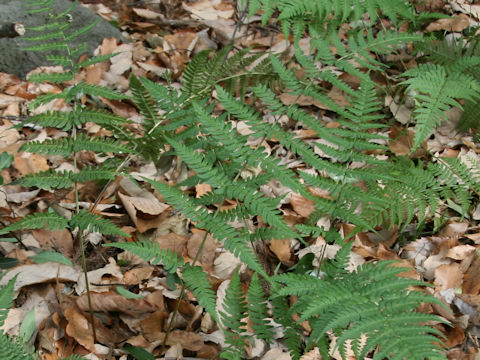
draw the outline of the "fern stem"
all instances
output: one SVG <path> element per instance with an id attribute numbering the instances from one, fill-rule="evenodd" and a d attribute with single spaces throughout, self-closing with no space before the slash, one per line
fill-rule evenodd
<path id="1" fill-rule="evenodd" d="M 95 326 L 93 309 L 92 305 L 91 296 L 87 271 L 87 266 L 84 242 L 83 233 L 80 229 L 76 237 L 79 243 L 80 250 L 84 277 L 87 295 L 88 304 L 90 321 L 92 328 L 93 342 L 95 343 L 97 338 L 96 335 L 96 330 Z M 75 206 L 75 212 L 78 216 L 80 210 L 79 207 L 79 202 L 78 181 L 74 180 Z M 77 156 L 76 152 L 73 152 L 73 163 L 75 171 L 78 171 Z M 75 141 L 77 137 L 77 130 L 74 125 L 72 128 L 72 137 Z"/>
<path id="2" fill-rule="evenodd" d="M 167 327 L 166 332 L 161 348 L 161 353 L 163 352 L 167 343 L 169 335 L 170 335 L 173 324 L 175 317 L 178 312 L 181 302 L 185 296 L 186 288 L 185 282 L 183 283 L 181 288 L 181 292 L 179 296 L 178 300 L 176 304 L 170 320 Z M 197 262 L 201 252 L 203 249 L 206 239 L 208 235 L 208 232 L 205 232 L 204 236 L 200 244 L 197 252 L 192 262 L 191 266 L 195 266 L 196 262 Z M 220 212 L 218 207 L 216 213 Z"/>

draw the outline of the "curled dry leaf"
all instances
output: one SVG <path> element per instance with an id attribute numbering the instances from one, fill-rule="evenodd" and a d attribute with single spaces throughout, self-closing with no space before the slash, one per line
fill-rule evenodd
<path id="1" fill-rule="evenodd" d="M 119 192 L 118 195 L 121 201 L 128 213 L 130 217 L 137 227 L 138 231 L 141 233 L 153 228 L 157 228 L 159 224 L 165 220 L 168 214 L 164 211 L 169 208 L 169 206 L 159 201 L 152 193 L 140 188 L 129 179 L 125 178 L 120 181 L 120 185 L 122 189 L 126 194 Z"/>
<path id="2" fill-rule="evenodd" d="M 200 249 L 200 246 L 205 236 L 206 238 L 202 249 L 198 259 L 199 262 L 205 265 L 211 265 L 215 259 L 216 253 L 217 243 L 215 239 L 209 234 L 204 231 L 196 231 L 190 238 L 187 245 L 188 255 L 192 260 L 197 254 Z"/>
<path id="3" fill-rule="evenodd" d="M 427 32 L 440 31 L 442 30 L 458 32 L 462 31 L 470 25 L 470 21 L 468 16 L 464 14 L 460 14 L 455 16 L 448 18 L 439 19 L 432 23 L 427 26 L 426 30 Z"/>
<path id="4" fill-rule="evenodd" d="M 120 312 L 132 316 L 138 316 L 145 313 L 154 312 L 157 308 L 144 299 L 128 299 L 123 296 L 112 291 L 110 291 L 101 293 L 91 292 L 91 297 L 92 307 L 94 311 L 105 312 Z M 75 301 L 80 309 L 85 311 L 89 310 L 87 294 L 84 294 Z"/>
<path id="5" fill-rule="evenodd" d="M 318 348 L 317 347 L 312 350 L 301 356 L 300 360 L 322 360 L 322 357 Z"/>
<path id="6" fill-rule="evenodd" d="M 309 218 L 310 214 L 315 210 L 314 202 L 311 200 L 307 199 L 299 194 L 293 193 L 290 198 L 290 201 L 293 208 L 295 212 L 296 212 L 303 217 Z"/>
<path id="7" fill-rule="evenodd" d="M 25 286 L 46 282 L 65 281 L 76 282 L 79 278 L 81 274 L 75 269 L 69 266 L 57 263 L 48 262 L 41 264 L 19 266 L 11 270 L 4 276 L 0 280 L 0 287 L 6 285 L 15 275 L 19 275 L 16 280 L 14 289 L 16 291 Z"/>
<path id="8" fill-rule="evenodd" d="M 451 288 L 456 288 L 460 286 L 462 282 L 463 276 L 460 268 L 460 264 L 456 263 L 449 264 L 443 264 L 437 267 L 434 272 L 435 278 L 434 283 L 438 289 L 443 290 Z"/>
<path id="9" fill-rule="evenodd" d="M 270 245 L 269 246 L 271 250 L 278 258 L 281 262 L 288 266 L 292 266 L 295 264 L 292 260 L 292 254 L 291 243 L 290 239 L 275 239 L 270 241 Z"/>

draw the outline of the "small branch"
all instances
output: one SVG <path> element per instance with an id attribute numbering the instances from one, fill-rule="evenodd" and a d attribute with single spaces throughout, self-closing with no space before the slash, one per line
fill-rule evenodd
<path id="1" fill-rule="evenodd" d="M 13 38 L 19 36 L 23 36 L 25 33 L 25 28 L 23 24 L 16 22 L 18 23 L 8 23 L 0 24 L 0 38 Z"/>

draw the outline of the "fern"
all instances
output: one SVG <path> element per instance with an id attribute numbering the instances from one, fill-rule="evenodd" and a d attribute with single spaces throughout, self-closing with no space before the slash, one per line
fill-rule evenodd
<path id="1" fill-rule="evenodd" d="M 247 293 L 248 305 L 248 314 L 254 331 L 256 336 L 257 337 L 271 343 L 274 337 L 273 327 L 267 319 L 266 316 L 268 315 L 267 300 L 259 279 L 257 274 L 255 273 L 252 277 L 250 285 Z"/>
<path id="2" fill-rule="evenodd" d="M 206 273 L 198 266 L 191 266 L 187 264 L 182 271 L 183 278 L 188 289 L 190 289 L 197 299 L 199 304 L 218 322 L 219 321 L 218 316 L 216 311 L 215 300 L 215 293 L 212 289 Z"/>
<path id="3" fill-rule="evenodd" d="M 390 359 L 421 359 L 440 356 L 442 350 L 437 336 L 443 336 L 439 331 L 426 325 L 426 322 L 432 321 L 447 322 L 438 316 L 411 311 L 424 302 L 440 303 L 437 299 L 422 292 L 406 290 L 411 286 L 425 286 L 424 282 L 396 276 L 406 269 L 390 266 L 392 262 L 382 261 L 376 264 L 364 264 L 351 273 L 345 270 L 345 256 L 349 254 L 351 245 L 344 245 L 343 260 L 338 259 L 338 265 L 323 269 L 326 275 L 324 278 L 314 277 L 310 274 L 301 275 L 292 273 L 280 275 L 274 278 L 283 287 L 277 288 L 274 297 L 298 296 L 298 300 L 289 311 L 300 314 L 299 322 L 308 320 L 313 329 L 308 341 L 307 346 L 321 346 L 328 343 L 328 331 L 333 330 L 338 337 L 336 345 L 344 356 L 348 340 L 352 342 L 352 347 L 357 358 L 363 358 L 371 351 L 379 347 L 379 351 L 375 352 L 374 359 L 382 359 L 386 357 Z M 359 341 L 362 336 L 366 336 L 366 342 Z"/>
<path id="4" fill-rule="evenodd" d="M 230 281 L 223 304 L 224 311 L 220 311 L 220 316 L 222 324 L 226 331 L 226 342 L 229 346 L 222 351 L 221 355 L 224 359 L 233 360 L 240 360 L 244 358 L 244 349 L 246 345 L 246 338 L 244 334 L 244 330 L 240 327 L 244 326 L 242 319 L 244 318 L 247 307 L 245 296 L 242 289 L 238 272 L 237 270 Z"/>
<path id="5" fill-rule="evenodd" d="M 414 143 L 411 151 L 416 150 L 420 146 L 422 141 L 431 133 L 435 125 L 440 124 L 442 120 L 447 120 L 445 112 L 454 106 L 462 108 L 460 103 L 455 99 L 465 99 L 471 101 L 480 97 L 480 84 L 472 76 L 458 72 L 448 73 L 446 68 L 440 65 L 426 64 L 421 64 L 416 68 L 410 69 L 402 75 L 410 78 L 403 82 L 408 85 L 407 90 L 415 92 L 414 99 L 418 105 L 414 111 L 414 116 L 417 122 L 415 129 L 415 134 Z"/>
<path id="6" fill-rule="evenodd" d="M 176 270 L 184 265 L 183 259 L 170 250 L 160 249 L 157 243 L 146 241 L 141 242 L 127 243 L 115 242 L 117 243 L 104 244 L 104 246 L 116 247 L 130 252 L 153 264 L 157 265 L 160 264 L 164 266 L 165 270 L 174 273 Z"/>
<path id="7" fill-rule="evenodd" d="M 69 220 L 52 212 L 44 212 L 42 213 L 38 213 L 32 214 L 27 216 L 21 220 L 14 223 L 0 230 L 0 235 L 6 234 L 12 231 L 15 231 L 27 229 L 39 229 L 45 227 L 49 230 L 53 231 L 61 229 L 66 228 Z"/>

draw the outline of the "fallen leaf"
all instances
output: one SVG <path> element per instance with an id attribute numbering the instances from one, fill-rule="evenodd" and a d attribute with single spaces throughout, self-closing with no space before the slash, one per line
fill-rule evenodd
<path id="1" fill-rule="evenodd" d="M 435 270 L 434 274 L 435 278 L 434 283 L 438 289 L 443 290 L 451 288 L 456 288 L 460 286 L 462 282 L 463 275 L 460 268 L 460 264 L 456 263 L 452 263 L 450 264 L 443 264 L 438 266 Z"/>
<path id="2" fill-rule="evenodd" d="M 446 256 L 455 260 L 462 260 L 464 259 L 475 251 L 475 247 L 470 245 L 458 245 L 448 250 Z"/>
<path id="3" fill-rule="evenodd" d="M 171 206 L 161 202 L 151 193 L 139 187 L 128 178 L 124 178 L 119 182 L 122 189 L 127 195 L 120 192 L 119 191 L 118 196 L 130 217 L 137 227 L 138 231 L 141 233 L 153 228 L 157 228 L 160 223 L 169 215 L 163 212 Z"/>
<path id="4" fill-rule="evenodd" d="M 14 159 L 13 166 L 19 171 L 22 176 L 39 172 L 49 170 L 50 168 L 45 157 L 43 155 L 31 153 L 19 153 L 14 155 Z"/>
<path id="5" fill-rule="evenodd" d="M 288 266 L 292 266 L 295 264 L 292 260 L 291 242 L 290 239 L 273 239 L 275 240 L 271 240 L 269 246 L 271 250 L 278 258 L 281 262 Z"/>
<path id="6" fill-rule="evenodd" d="M 161 14 L 147 9 L 137 8 L 132 8 L 133 12 L 139 16 L 149 20 L 158 19 L 156 18 L 160 18 L 163 16 Z"/>
<path id="7" fill-rule="evenodd" d="M 439 19 L 432 23 L 427 26 L 426 31 L 430 32 L 443 30 L 459 32 L 462 31 L 470 25 L 470 20 L 468 16 L 464 14 L 459 14 L 461 15 L 457 15 L 447 18 Z"/>
<path id="8" fill-rule="evenodd" d="M 265 353 L 265 355 L 260 359 L 263 360 L 290 360 L 292 359 L 289 353 L 283 351 L 282 349 L 278 348 L 274 348 Z"/>
<path id="9" fill-rule="evenodd" d="M 188 5 L 184 2 L 182 2 L 182 7 L 187 11 L 191 13 L 195 18 L 207 20 L 216 20 L 220 18 L 227 19 L 231 18 L 234 14 L 234 10 L 233 6 L 229 5 L 224 8 L 226 9 L 217 9 L 210 0 L 200 0 Z"/>
<path id="10" fill-rule="evenodd" d="M 142 314 L 156 311 L 156 307 L 144 299 L 128 299 L 123 296 L 112 291 L 98 293 L 93 291 L 90 294 L 92 309 L 99 312 L 120 312 L 135 317 Z M 88 298 L 87 294 L 83 294 L 75 300 L 81 310 L 85 311 L 89 310 Z"/>
<path id="11" fill-rule="evenodd" d="M 16 291 L 26 286 L 47 282 L 64 281 L 76 282 L 79 278 L 80 274 L 77 270 L 69 266 L 57 263 L 48 262 L 48 263 L 29 265 L 25 265 L 19 266 L 11 270 L 4 276 L 0 280 L 0 287 L 8 283 L 14 276 L 18 274 L 18 276 L 16 280 L 14 289 Z"/>
<path id="12" fill-rule="evenodd" d="M 316 346 L 314 349 L 308 352 L 300 357 L 300 360 L 322 360 L 322 357 L 318 348 Z"/>
<path id="13" fill-rule="evenodd" d="M 209 234 L 204 231 L 197 231 L 192 235 L 188 241 L 187 246 L 188 256 L 192 259 L 196 257 L 204 238 L 205 238 L 204 244 L 198 259 L 199 262 L 205 265 L 211 265 L 215 259 L 216 253 L 217 243 L 215 239 Z"/>
<path id="14" fill-rule="evenodd" d="M 169 249 L 173 251 L 179 255 L 179 256 L 183 256 L 187 255 L 187 248 L 186 246 L 189 239 L 188 237 L 176 234 L 176 233 L 171 232 L 166 234 L 157 236 L 154 241 L 158 243 L 159 247 L 162 249 Z"/>
<path id="15" fill-rule="evenodd" d="M 213 275 L 218 278 L 224 280 L 231 278 L 234 271 L 242 264 L 241 260 L 236 257 L 235 255 L 228 251 L 225 251 L 216 258 L 214 262 L 214 270 Z"/>
<path id="16" fill-rule="evenodd" d="M 467 271 L 464 276 L 464 281 L 462 287 L 462 293 L 467 294 L 478 295 L 480 292 L 480 256 L 476 255 L 472 263 Z"/>
<path id="17" fill-rule="evenodd" d="M 123 280 L 124 284 L 129 285 L 135 285 L 139 284 L 144 280 L 150 278 L 154 270 L 150 267 L 140 267 L 138 268 L 134 268 L 128 271 L 124 274 Z"/>
<path id="18" fill-rule="evenodd" d="M 315 209 L 314 202 L 311 200 L 307 199 L 299 194 L 293 193 L 292 195 L 291 193 L 290 201 L 294 211 L 303 217 L 308 218 L 310 215 Z"/>

